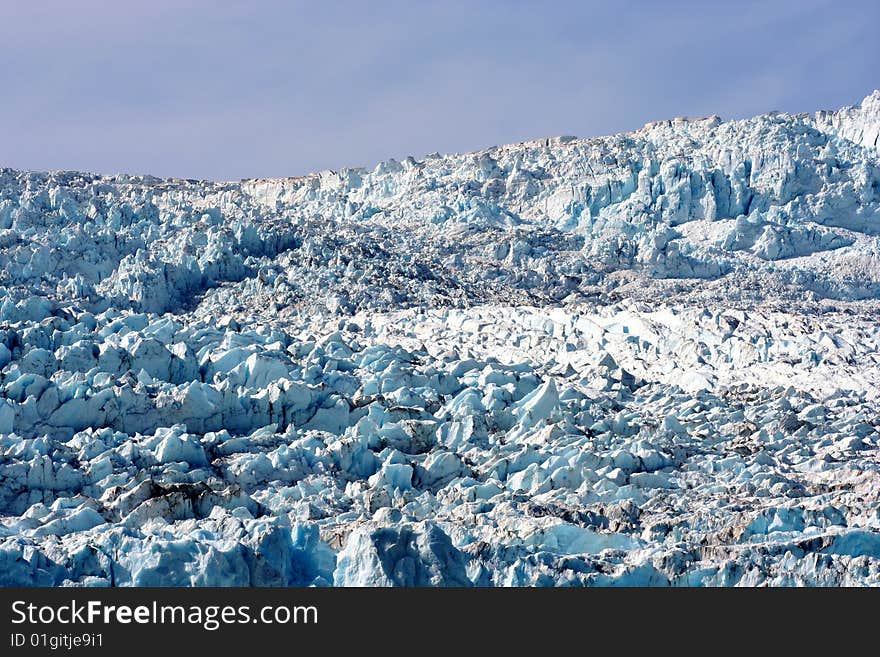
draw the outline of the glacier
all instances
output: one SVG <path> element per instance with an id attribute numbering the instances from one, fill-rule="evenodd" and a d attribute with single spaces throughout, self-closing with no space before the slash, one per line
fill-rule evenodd
<path id="1" fill-rule="evenodd" d="M 546 139 L 456 155 L 432 155 L 292 178 L 219 182 L 0 169 L 0 586 L 697 586 L 880 585 L 880 90 L 855 107 L 797 115 L 774 113 L 741 120 L 675 118 L 612 137 Z"/>

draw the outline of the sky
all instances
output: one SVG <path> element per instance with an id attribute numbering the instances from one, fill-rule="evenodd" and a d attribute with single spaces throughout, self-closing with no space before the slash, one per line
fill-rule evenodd
<path id="1" fill-rule="evenodd" d="M 223 180 L 301 175 L 315 170 L 374 165 L 389 158 L 470 151 L 497 145 L 557 135 L 596 136 L 640 128 L 646 122 L 678 116 L 740 118 L 770 111 L 803 112 L 855 104 L 880 85 L 880 4 L 877 0 L 581 1 L 436 1 L 308 2 L 200 0 L 101 1 L 93 0 L 0 1 L 0 166 L 34 170 L 62 169 Z"/>

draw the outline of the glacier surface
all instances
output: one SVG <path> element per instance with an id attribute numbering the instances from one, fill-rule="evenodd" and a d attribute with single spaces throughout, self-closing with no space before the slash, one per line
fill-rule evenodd
<path id="1" fill-rule="evenodd" d="M 461 155 L 436 155 L 296 178 L 218 183 L 140 176 L 0 171 L 0 585 L 158 586 L 880 585 L 880 112 L 880 91 L 855 107 L 810 115 L 771 114 L 739 121 L 672 119 L 612 137 L 547 139 Z"/>

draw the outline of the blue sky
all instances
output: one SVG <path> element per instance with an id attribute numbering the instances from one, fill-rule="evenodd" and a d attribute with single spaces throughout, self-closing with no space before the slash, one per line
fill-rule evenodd
<path id="1" fill-rule="evenodd" d="M 124 172 L 211 179 L 298 175 L 319 169 L 374 165 L 381 160 L 434 152 L 458 152 L 553 135 L 593 136 L 638 128 L 648 121 L 679 116 L 743 117 L 772 110 L 797 112 L 853 104 L 880 85 L 880 2 L 839 0 L 692 2 L 454 2 L 312 2 L 167 0 L 102 2 L 96 0 L 21 2 L 0 2 L 0 166 L 30 169 L 75 169 L 107 173 Z"/>

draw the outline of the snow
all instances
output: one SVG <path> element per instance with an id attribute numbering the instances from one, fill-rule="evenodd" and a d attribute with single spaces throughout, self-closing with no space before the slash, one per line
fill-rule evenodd
<path id="1" fill-rule="evenodd" d="M 880 483 L 878 479 L 880 379 L 880 91 L 853 108 L 813 114 L 659 121 L 632 133 L 586 140 L 559 138 L 287 179 L 212 183 L 123 175 L 0 171 L 0 585 L 132 585 L 137 586 L 880 585 Z"/>

